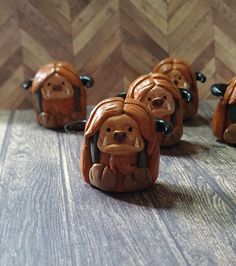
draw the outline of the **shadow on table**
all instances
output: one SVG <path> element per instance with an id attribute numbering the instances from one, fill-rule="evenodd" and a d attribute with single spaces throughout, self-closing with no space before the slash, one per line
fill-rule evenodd
<path id="1" fill-rule="evenodd" d="M 198 127 L 207 125 L 211 125 L 210 124 L 211 119 L 209 117 L 209 119 L 200 115 L 201 114 L 197 114 L 192 120 L 186 121 L 184 122 L 184 126 L 189 127 Z"/>
<path id="2" fill-rule="evenodd" d="M 225 144 L 227 146 L 236 148 L 236 144 L 230 143 L 226 143 L 222 140 L 216 139 L 216 143 L 221 144 L 221 147 L 225 147 Z"/>
<path id="3" fill-rule="evenodd" d="M 175 188 L 169 184 L 158 183 L 160 184 L 155 184 L 150 188 L 146 190 L 141 192 L 123 193 L 105 193 L 109 196 L 118 200 L 132 204 L 143 206 L 148 208 L 161 209 L 167 209 L 174 208 L 176 204 L 193 205 L 193 198 L 192 196 L 193 192 L 190 188 L 176 187 Z"/>
<path id="4" fill-rule="evenodd" d="M 185 140 L 181 140 L 179 144 L 171 147 L 162 147 L 160 151 L 161 156 L 167 156 L 184 157 L 188 157 L 188 156 L 196 154 L 203 151 L 209 151 L 211 147 L 208 145 L 197 143 L 193 143 Z"/>
<path id="5" fill-rule="evenodd" d="M 54 133 L 52 132 L 59 133 L 64 133 L 66 134 L 64 127 L 56 128 L 47 128 L 43 126 L 42 126 L 38 123 L 36 118 L 35 111 L 31 109 L 28 109 L 24 110 L 16 110 L 11 112 L 10 114 L 7 122 L 11 129 L 12 126 L 17 127 L 21 127 L 26 129 L 27 130 L 34 130 L 47 132 Z M 1 115 L 0 118 L 0 123 L 1 123 L 5 123 L 5 118 L 2 122 Z M 83 134 L 83 132 L 79 132 L 75 134 Z M 9 111 L 5 111 L 8 112 L 9 114 Z"/>

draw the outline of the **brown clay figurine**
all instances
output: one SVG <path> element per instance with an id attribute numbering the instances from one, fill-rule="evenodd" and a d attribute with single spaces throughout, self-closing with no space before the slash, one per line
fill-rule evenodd
<path id="1" fill-rule="evenodd" d="M 54 62 L 41 67 L 32 80 L 25 81 L 21 86 L 25 89 L 29 89 L 32 94 L 33 105 L 36 112 L 38 123 L 47 128 L 57 128 L 64 127 L 66 124 L 86 117 L 86 103 L 87 99 L 86 92 L 83 86 L 90 87 L 93 85 L 93 80 L 88 76 L 79 76 L 76 70 L 71 64 L 64 62 Z"/>
<path id="2" fill-rule="evenodd" d="M 124 99 L 120 97 L 113 97 L 104 100 L 97 104 L 92 111 L 85 126 L 84 142 L 82 147 L 81 160 L 80 164 L 83 177 L 86 182 L 104 191 L 127 192 L 143 190 L 147 188 L 153 184 L 157 178 L 159 166 L 159 145 L 156 138 L 156 125 L 149 109 L 143 104 L 133 99 Z M 76 122 L 65 126 L 67 132 L 73 131 Z"/>
<path id="3" fill-rule="evenodd" d="M 172 81 L 179 89 L 181 93 L 183 100 L 184 120 L 192 119 L 197 112 L 199 103 L 199 98 L 198 93 L 197 84 L 196 80 L 201 81 L 202 83 L 206 81 L 206 77 L 202 73 L 198 72 L 193 72 L 191 65 L 187 63 L 184 59 L 178 58 L 167 58 L 163 60 L 153 68 L 153 72 L 165 74 L 169 76 Z"/>
<path id="4" fill-rule="evenodd" d="M 146 105 L 150 109 L 152 114 L 155 119 L 162 119 L 169 122 L 173 125 L 173 133 L 169 135 L 158 134 L 158 139 L 161 146 L 170 146 L 179 143 L 182 136 L 183 128 L 183 110 L 181 96 L 180 92 L 176 86 L 172 82 L 168 76 L 163 74 L 157 73 L 151 73 L 140 76 L 136 79 L 130 86 L 127 93 L 127 98 L 132 98 L 138 100 Z"/>
<path id="5" fill-rule="evenodd" d="M 216 108 L 212 123 L 212 129 L 213 133 L 217 138 L 226 142 L 230 144 L 236 144 L 236 77 L 232 78 L 227 84 L 219 83 L 221 84 L 212 84 L 211 91 L 213 95 L 222 97 L 219 102 Z"/>

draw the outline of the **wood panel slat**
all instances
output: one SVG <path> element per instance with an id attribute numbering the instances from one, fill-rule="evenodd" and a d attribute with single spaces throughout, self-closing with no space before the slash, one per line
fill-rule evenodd
<path id="1" fill-rule="evenodd" d="M 38 69 L 42 65 L 55 60 L 62 60 L 71 62 L 82 73 L 94 76 L 95 84 L 92 89 L 94 93 L 89 95 L 88 102 L 93 104 L 114 92 L 118 92 L 120 87 L 126 89 L 136 77 L 152 70 L 153 65 L 166 57 L 182 57 L 192 64 L 195 71 L 207 71 L 209 82 L 199 85 L 201 99 L 211 98 L 209 91 L 210 85 L 215 82 L 224 82 L 236 74 L 236 62 L 236 35 L 235 2 L 231 0 L 208 0 L 201 3 L 196 0 L 174 0 L 170 1 L 162 0 L 155 1 L 151 0 L 64 0 L 60 1 L 32 0 L 6 1 L 0 0 L 0 74 L 0 109 L 6 109 L 25 108 L 29 107 L 29 101 L 20 99 L 19 101 L 5 100 L 9 94 L 3 84 L 10 84 L 12 90 L 17 92 L 19 85 L 23 80 L 31 77 Z M 23 69 L 23 77 L 19 76 L 20 82 L 17 86 L 13 81 L 13 76 L 19 66 Z M 114 64 L 118 64 L 120 68 L 119 75 L 111 74 Z M 119 46 L 120 56 L 113 61 L 113 53 Z M 15 65 L 15 53 L 20 50 L 20 55 L 17 59 L 21 65 Z M 112 76 L 107 80 L 102 80 L 104 76 Z M 5 67 L 9 67 L 12 71 L 8 71 Z M 106 63 L 110 60 L 110 64 Z"/>

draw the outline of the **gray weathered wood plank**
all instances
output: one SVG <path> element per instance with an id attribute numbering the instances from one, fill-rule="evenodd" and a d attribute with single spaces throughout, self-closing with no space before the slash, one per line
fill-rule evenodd
<path id="1" fill-rule="evenodd" d="M 6 140 L 8 137 L 8 131 L 9 131 L 11 127 L 11 123 L 13 115 L 10 111 L 1 111 L 0 114 L 0 174 L 1 174 L 3 167 L 5 159 L 6 145 Z"/>
<path id="2" fill-rule="evenodd" d="M 4 139 L 8 124 L 8 122 L 10 118 L 11 112 L 9 111 L 1 111 L 0 114 L 0 147 L 2 146 Z"/>
<path id="3" fill-rule="evenodd" d="M 62 174 L 60 170 L 60 155 L 59 150 L 58 133 L 41 128 L 34 122 L 34 114 L 30 111 L 17 111 L 14 116 L 13 123 L 9 136 L 6 153 L 4 169 L 0 178 L 0 182 L 2 189 L 0 199 L 1 204 L 0 223 L 0 265 L 73 265 L 74 256 L 70 241 L 71 233 L 67 213 L 68 207 L 65 202 L 64 191 L 64 187 L 62 181 Z"/>

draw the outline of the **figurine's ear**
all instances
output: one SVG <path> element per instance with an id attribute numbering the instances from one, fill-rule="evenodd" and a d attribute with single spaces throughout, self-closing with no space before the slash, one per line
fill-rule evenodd
<path id="1" fill-rule="evenodd" d="M 123 91 L 118 94 L 116 95 L 119 97 L 123 97 L 121 98 L 125 99 L 127 94 L 125 91 Z"/>
<path id="2" fill-rule="evenodd" d="M 22 88 L 26 90 L 27 90 L 32 87 L 33 79 L 28 79 L 30 80 L 25 80 L 21 85 Z"/>
<path id="3" fill-rule="evenodd" d="M 195 78 L 196 80 L 202 82 L 200 83 L 204 83 L 207 79 L 205 75 L 203 73 L 199 72 L 195 72 Z"/>
<path id="4" fill-rule="evenodd" d="M 86 75 L 82 75 L 81 77 L 80 75 L 80 79 L 84 87 L 85 86 L 88 88 L 93 86 L 94 85 L 94 81 L 92 77 Z"/>
<path id="5" fill-rule="evenodd" d="M 184 89 L 181 88 L 179 89 L 181 94 L 183 100 L 184 98 L 185 102 L 189 103 L 190 102 L 193 100 L 193 93 L 191 91 Z"/>
<path id="6" fill-rule="evenodd" d="M 84 131 L 87 120 L 78 120 L 80 121 L 76 121 L 68 124 L 64 126 L 65 132 L 69 134 L 73 134 L 75 133 Z"/>
<path id="7" fill-rule="evenodd" d="M 224 94 L 226 90 L 226 89 L 228 86 L 228 84 L 224 83 L 216 83 L 212 85 L 211 88 L 211 93 L 215 96 L 224 96 Z"/>
<path id="8" fill-rule="evenodd" d="M 34 94 L 35 103 L 35 107 L 38 114 L 40 114 L 42 111 L 42 95 L 40 90 L 37 90 Z"/>
<path id="9" fill-rule="evenodd" d="M 81 94 L 80 89 L 78 86 L 74 91 L 74 97 L 75 109 L 78 113 L 80 110 L 80 102 Z"/>
<path id="10" fill-rule="evenodd" d="M 90 146 L 91 156 L 93 164 L 98 163 L 99 163 L 99 157 L 100 151 L 97 145 L 98 140 L 99 136 L 99 132 L 96 133 L 96 134 L 90 137 Z"/>
<path id="11" fill-rule="evenodd" d="M 147 147 L 148 145 L 146 140 L 144 140 L 144 148 L 138 155 L 138 168 L 146 168 L 148 164 L 147 159 Z"/>
<path id="12" fill-rule="evenodd" d="M 171 123 L 161 119 L 158 119 L 155 121 L 156 125 L 156 132 L 161 132 L 165 134 L 166 135 L 171 135 L 173 132 L 173 125 Z"/>

